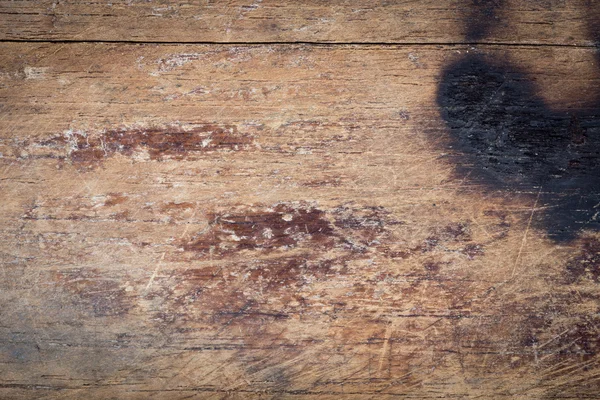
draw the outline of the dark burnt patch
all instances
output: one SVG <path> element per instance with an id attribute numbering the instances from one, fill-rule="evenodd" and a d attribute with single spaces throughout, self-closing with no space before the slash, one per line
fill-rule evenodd
<path id="1" fill-rule="evenodd" d="M 125 287 L 123 287 L 119 281 L 114 278 L 108 278 L 95 269 L 83 269 L 80 268 L 55 272 L 52 279 L 62 288 L 71 294 L 74 305 L 84 305 L 95 317 L 119 316 L 127 314 L 133 307 L 132 300 L 128 295 Z"/>
<path id="2" fill-rule="evenodd" d="M 186 128 L 178 126 L 140 128 L 127 128 L 113 129 L 97 133 L 69 130 L 62 136 L 43 141 L 41 145 L 50 148 L 55 148 L 59 146 L 66 146 L 68 159 L 77 164 L 91 166 L 117 154 L 130 157 L 139 152 L 141 160 L 146 157 L 152 160 L 161 160 L 168 159 L 181 160 L 207 152 L 248 150 L 253 147 L 253 136 L 246 133 L 239 133 L 235 125 L 224 125 L 204 124 Z"/>
<path id="3" fill-rule="evenodd" d="M 557 111 L 550 108 L 536 92 L 535 77 L 499 60 L 498 55 L 488 56 L 475 50 L 449 65 L 442 73 L 437 99 L 441 114 L 449 130 L 445 145 L 461 179 L 466 177 L 485 188 L 507 191 L 529 191 L 543 209 L 536 213 L 533 224 L 546 230 L 550 237 L 558 241 L 572 240 L 582 229 L 599 230 L 600 224 L 595 208 L 600 201 L 600 100 L 593 104 L 567 111 Z"/>

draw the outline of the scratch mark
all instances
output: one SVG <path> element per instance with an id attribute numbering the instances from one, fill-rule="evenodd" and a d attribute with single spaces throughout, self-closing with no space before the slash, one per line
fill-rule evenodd
<path id="1" fill-rule="evenodd" d="M 525 246 L 527 240 L 527 236 L 532 223 L 533 217 L 535 213 L 538 202 L 542 191 L 542 187 L 540 187 L 537 196 L 533 205 L 531 211 L 527 226 L 524 233 L 519 250 L 513 268 L 511 276 L 509 280 L 511 280 L 515 277 L 516 271 L 520 263 L 521 258 L 523 250 Z"/>
<path id="2" fill-rule="evenodd" d="M 379 360 L 378 371 L 381 372 L 383 368 L 384 360 L 385 362 L 385 357 L 388 351 L 389 346 L 389 342 L 392 334 L 394 331 L 395 325 L 394 321 L 391 321 L 388 326 L 386 330 L 385 335 L 383 346 L 380 356 Z"/>
<path id="3" fill-rule="evenodd" d="M 162 253 L 162 254 L 152 275 L 151 276 L 147 285 L 145 288 L 145 293 L 148 293 L 149 290 L 153 283 L 153 282 L 157 275 L 160 270 L 163 261 L 166 254 L 166 251 Z M 197 210 L 194 210 L 188 221 L 182 234 L 179 238 L 180 240 L 184 238 L 187 234 L 189 226 L 189 222 L 195 217 L 196 213 Z"/>

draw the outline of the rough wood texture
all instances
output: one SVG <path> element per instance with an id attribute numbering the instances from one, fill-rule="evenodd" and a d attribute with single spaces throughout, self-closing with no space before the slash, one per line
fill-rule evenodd
<path id="1" fill-rule="evenodd" d="M 483 398 L 568 399 L 600 398 L 600 51 L 600 6 L 596 0 L 401 1 L 231 1 L 216 2 L 124 1 L 0 1 L 0 159 L 0 316 L 0 399 L 266 399 Z"/>
<path id="2" fill-rule="evenodd" d="M 596 111 L 598 79 L 594 49 L 553 48 L 396 46 L 32 44 L 2 43 L 0 64 L 1 242 L 2 279 L 0 285 L 2 355 L 0 397 L 8 399 L 57 398 L 65 399 L 344 398 L 598 398 L 600 235 L 583 225 L 569 241 L 555 241 L 543 224 L 560 192 L 543 197 L 540 186 L 495 188 L 469 175 L 480 166 L 448 141 L 455 118 L 439 98 L 447 69 L 468 55 L 506 61 L 520 72 L 507 78 L 527 84 L 539 99 L 535 104 L 551 113 Z M 589 136 L 598 135 L 594 117 L 586 128 Z M 534 125 L 545 118 L 532 111 Z"/>
<path id="3" fill-rule="evenodd" d="M 598 0 L 501 0 L 475 2 L 482 8 L 473 14 L 472 0 L 377 1 L 339 0 L 291 0 L 277 1 L 273 0 L 183 1 L 178 2 L 121 0 L 107 1 L 1 0 L 0 5 L 0 38 L 23 40 L 73 40 L 187 42 L 215 41 L 220 42 L 291 42 L 298 41 L 321 42 L 400 43 L 462 43 L 475 41 L 466 34 L 465 23 L 493 18 L 501 21 L 492 34 L 487 35 L 486 42 L 583 45 L 591 45 L 594 41 L 586 34 L 587 24 L 600 25 L 600 16 L 590 17 L 598 6 Z"/>

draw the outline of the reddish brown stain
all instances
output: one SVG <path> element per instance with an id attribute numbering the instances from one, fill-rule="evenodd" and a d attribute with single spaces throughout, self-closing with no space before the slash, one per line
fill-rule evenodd
<path id="1" fill-rule="evenodd" d="M 348 274 L 348 262 L 372 257 L 375 251 L 393 239 L 389 227 L 400 223 L 385 208 L 349 205 L 323 210 L 306 203 L 280 203 L 270 206 L 260 205 L 238 207 L 228 212 L 214 212 L 209 215 L 210 221 L 209 227 L 199 232 L 190 240 L 183 242 L 183 250 L 205 260 L 218 260 L 216 266 L 190 269 L 172 274 L 167 280 L 156 285 L 157 291 L 149 294 L 148 298 L 158 302 L 157 308 L 165 315 L 176 315 L 179 320 L 198 320 L 210 315 L 224 315 L 230 318 L 233 313 L 238 313 L 236 320 L 249 313 L 270 311 L 268 318 L 284 318 L 286 313 L 308 307 L 311 301 L 305 298 L 302 293 L 316 283 L 342 278 Z M 246 257 L 239 257 L 244 251 L 270 255 L 268 259 L 250 254 Z M 168 293 L 164 288 L 172 288 Z"/>
<path id="2" fill-rule="evenodd" d="M 465 353 L 453 355 L 463 361 L 472 356 L 473 349 L 485 349 L 491 369 L 500 365 L 526 369 L 538 362 L 544 367 L 559 362 L 571 363 L 596 357 L 600 345 L 596 328 L 600 321 L 571 314 L 585 301 L 597 301 L 598 296 L 584 291 L 578 285 L 591 282 L 584 273 L 576 283 L 565 284 L 562 276 L 550 275 L 552 285 L 563 279 L 550 296 L 527 296 L 527 287 L 518 286 L 518 295 L 512 287 L 493 287 L 494 283 L 472 280 L 464 270 L 457 276 L 452 259 L 446 260 L 446 255 L 462 254 L 470 258 L 480 255 L 489 243 L 475 243 L 471 224 L 467 221 L 445 223 L 423 234 L 425 243 L 416 247 L 393 246 L 402 238 L 396 235 L 405 228 L 386 208 L 348 205 L 324 209 L 313 207 L 305 203 L 283 203 L 272 206 L 237 207 L 229 212 L 213 212 L 209 229 L 198 233 L 185 250 L 205 256 L 213 245 L 214 265 L 175 271 L 155 285 L 156 289 L 147 296 L 154 300 L 157 322 L 176 329 L 212 323 L 255 332 L 260 337 L 244 340 L 246 345 L 282 345 L 280 322 L 318 310 L 331 319 L 331 335 L 347 335 L 347 341 L 362 341 L 376 349 L 374 368 L 401 368 L 394 356 L 382 364 L 379 360 L 384 341 L 391 354 L 396 342 L 410 343 L 420 352 L 433 349 L 443 362 L 449 344 Z M 383 301 L 391 311 L 421 317 L 403 327 L 402 334 L 387 329 L 383 319 L 369 320 L 370 331 L 364 333 L 354 327 L 337 328 L 334 321 L 353 315 L 352 306 Z M 292 213 L 316 232 L 321 228 L 319 241 L 307 236 L 287 237 L 284 231 L 299 232 L 301 224 L 285 216 Z M 590 240 L 566 265 L 576 264 L 594 254 L 596 243 Z M 398 262 L 370 269 L 367 260 L 378 257 L 399 258 Z M 504 222 L 507 217 L 499 216 L 498 231 L 490 234 L 492 240 L 501 240 L 510 224 Z M 250 254 L 242 259 L 233 257 L 241 249 L 264 254 Z M 261 234 L 267 227 L 281 236 L 266 238 Z M 343 288 L 343 295 L 333 297 L 326 290 Z M 405 262 L 401 259 L 412 257 L 421 262 Z M 418 339 L 407 337 L 405 332 L 414 332 Z M 373 324 L 381 324 L 380 329 L 372 329 Z M 211 265 L 205 257 L 202 265 Z M 397 268 L 412 264 L 410 269 Z M 231 239 L 233 233 L 239 240 Z"/>
<path id="3" fill-rule="evenodd" d="M 440 236 L 443 241 L 470 241 L 472 237 L 470 227 L 468 223 L 462 222 L 452 223 L 445 226 L 440 232 Z"/>
<path id="4" fill-rule="evenodd" d="M 506 211 L 486 210 L 483 214 L 487 217 L 494 217 L 499 221 L 495 224 L 489 225 L 486 227 L 486 231 L 496 239 L 501 239 L 507 236 L 510 229 L 512 225 L 510 220 L 509 215 Z"/>
<path id="5" fill-rule="evenodd" d="M 454 222 L 433 229 L 431 234 L 420 244 L 403 252 L 402 251 L 397 254 L 400 258 L 408 258 L 411 254 L 426 253 L 438 250 L 451 250 L 448 246 L 455 247 L 458 245 L 462 246 L 453 250 L 466 255 L 470 258 L 483 254 L 485 246 L 481 244 L 472 243 L 472 234 L 469 222 Z"/>
<path id="6" fill-rule="evenodd" d="M 253 141 L 252 135 L 240 133 L 235 125 L 223 125 L 205 124 L 188 129 L 184 129 L 178 126 L 142 128 L 127 128 L 108 130 L 104 132 L 91 134 L 77 131 L 70 131 L 65 135 L 41 142 L 43 146 L 54 148 L 59 145 L 67 146 L 68 158 L 75 163 L 85 165 L 94 165 L 116 154 L 130 156 L 139 151 L 145 151 L 151 160 L 173 159 L 178 160 L 185 159 L 194 154 L 217 151 L 233 151 L 246 150 L 252 147 Z"/>
<path id="7" fill-rule="evenodd" d="M 130 216 L 130 212 L 127 210 L 119 212 L 118 212 L 111 215 L 110 218 L 119 221 L 127 221 L 131 220 Z"/>
<path id="8" fill-rule="evenodd" d="M 201 321 L 210 318 L 212 322 L 234 318 L 242 319 L 258 312 L 266 318 L 282 319 L 287 317 L 286 313 L 295 307 L 305 306 L 297 290 L 312 281 L 327 278 L 331 272 L 332 263 L 325 261 L 309 261 L 310 254 L 305 254 L 305 257 L 283 257 L 271 260 L 231 264 L 224 268 L 198 268 L 190 269 L 171 275 L 153 292 L 145 297 L 156 302 L 158 311 L 156 319 L 164 323 L 178 323 L 188 321 Z M 291 301 L 295 303 L 294 307 L 290 306 Z"/>
<path id="9" fill-rule="evenodd" d="M 206 255 L 210 254 L 222 256 L 242 250 L 258 250 L 267 252 L 279 249 L 292 248 L 303 242 L 308 242 L 317 247 L 332 247 L 335 234 L 332 226 L 325 216 L 324 211 L 304 206 L 300 207 L 284 204 L 279 204 L 272 207 L 258 207 L 258 209 L 248 209 L 241 212 L 225 213 L 210 215 L 210 231 L 200 233 L 191 241 L 184 244 L 183 249 Z"/>
<path id="10" fill-rule="evenodd" d="M 107 199 L 104 203 L 105 206 L 110 207 L 124 203 L 127 199 L 127 196 L 124 195 L 120 193 L 110 193 L 107 195 Z"/>
<path id="11" fill-rule="evenodd" d="M 596 286 L 598 282 L 600 261 L 600 241 L 594 237 L 583 237 L 578 244 L 580 248 L 566 263 L 561 276 L 548 276 L 548 286 L 553 290 L 546 296 L 533 298 L 513 304 L 506 304 L 505 310 L 523 314 L 517 337 L 521 339 L 517 344 L 530 349 L 529 359 L 552 356 L 554 360 L 572 360 L 585 362 L 594 360 L 600 352 L 600 298 Z M 595 307 L 595 312 L 589 313 L 589 306 Z M 573 359 L 573 355 L 579 358 Z"/>
<path id="12" fill-rule="evenodd" d="M 161 207 L 161 211 L 167 212 L 170 211 L 174 210 L 176 211 L 181 210 L 192 209 L 196 207 L 196 203 L 186 202 L 165 202 Z"/>
<path id="13" fill-rule="evenodd" d="M 440 268 L 441 268 L 440 263 L 429 261 L 424 263 L 424 269 L 429 273 L 435 273 L 439 272 Z"/>
<path id="14" fill-rule="evenodd" d="M 545 355 L 549 354 L 558 359 L 564 359 L 577 354 L 583 361 L 592 359 L 600 353 L 600 319 L 599 315 L 578 314 L 573 312 L 584 298 L 575 292 L 563 293 L 556 296 L 559 302 L 554 302 L 540 299 L 535 303 L 537 314 L 525 316 L 522 321 L 520 345 L 530 348 L 532 353 L 539 352 Z M 599 297 L 594 296 L 597 302 Z"/>
<path id="15" fill-rule="evenodd" d="M 196 252 L 200 256 L 210 255 L 220 257 L 234 255 L 243 250 L 267 252 L 290 249 L 306 245 L 313 253 L 335 248 L 349 250 L 354 253 L 366 253 L 372 250 L 383 247 L 390 237 L 389 227 L 403 223 L 394 219 L 390 212 L 381 207 L 370 207 L 340 206 L 327 211 L 316 208 L 306 203 L 280 203 L 272 206 L 243 207 L 231 212 L 214 213 L 209 215 L 209 228 L 197 233 L 193 239 L 182 244 L 183 250 Z"/>
<path id="16" fill-rule="evenodd" d="M 485 253 L 484 248 L 481 244 L 471 243 L 466 245 L 460 250 L 462 254 L 464 254 L 470 259 L 483 255 Z"/>

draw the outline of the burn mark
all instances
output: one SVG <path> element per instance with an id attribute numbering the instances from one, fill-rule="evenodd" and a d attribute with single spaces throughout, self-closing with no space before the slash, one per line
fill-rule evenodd
<path id="1" fill-rule="evenodd" d="M 539 193 L 538 204 L 546 206 L 533 223 L 545 229 L 552 238 L 561 241 L 572 240 L 582 228 L 599 230 L 600 220 L 597 216 L 597 206 L 600 202 L 600 92 L 595 105 L 563 112 L 551 109 L 536 93 L 534 82 L 535 78 L 504 62 L 475 50 L 449 65 L 442 73 L 437 99 L 443 118 L 449 130 L 447 145 L 451 151 L 458 175 L 465 176 L 491 189 L 512 190 L 534 190 Z M 475 2 L 475 11 L 485 17 L 468 19 L 468 38 L 480 40 L 495 24 L 495 11 L 500 2 Z M 493 9 L 488 10 L 484 5 L 489 3 Z"/>
<path id="2" fill-rule="evenodd" d="M 74 297 L 73 302 L 77 305 L 84 305 L 95 317 L 118 316 L 127 314 L 133 307 L 131 300 L 127 294 L 126 288 L 121 285 L 117 280 L 103 276 L 97 269 L 73 269 L 71 270 L 59 271 L 54 273 L 53 280 Z"/>
<path id="3" fill-rule="evenodd" d="M 140 159 L 161 160 L 169 159 L 182 160 L 205 152 L 247 150 L 253 147 L 253 135 L 238 132 L 237 127 L 232 125 L 225 125 L 203 124 L 187 129 L 177 126 L 142 128 L 126 128 L 109 130 L 98 133 L 89 133 L 82 131 L 69 130 L 64 135 L 42 142 L 41 146 L 52 148 L 66 146 L 68 158 L 74 163 L 87 166 L 93 166 L 116 154 L 120 154 L 130 157 L 138 154 Z"/>

